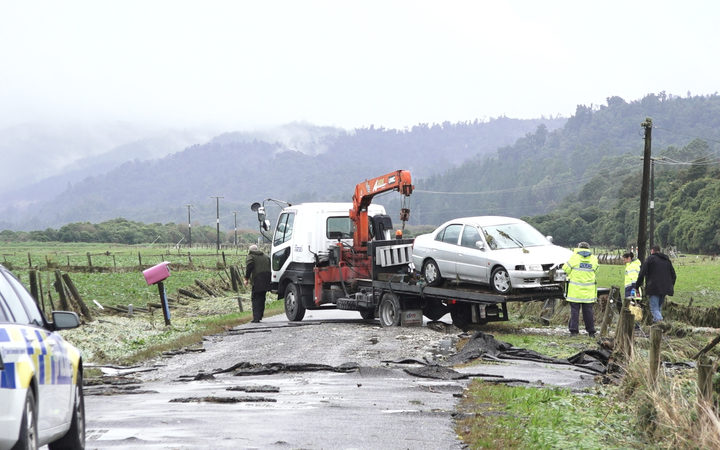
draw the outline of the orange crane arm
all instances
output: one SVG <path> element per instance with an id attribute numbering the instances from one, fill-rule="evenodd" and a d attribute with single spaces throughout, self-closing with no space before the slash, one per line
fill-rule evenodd
<path id="1" fill-rule="evenodd" d="M 405 196 L 410 196 L 414 188 L 411 177 L 410 172 L 403 170 L 399 170 L 365 181 L 356 185 L 355 192 L 353 196 L 353 209 L 348 213 L 355 226 L 353 247 L 357 251 L 361 251 L 366 250 L 369 237 L 368 208 L 374 196 L 381 193 L 389 191 L 396 190 Z M 401 220 L 406 221 L 410 211 L 404 211 L 401 214 Z"/>

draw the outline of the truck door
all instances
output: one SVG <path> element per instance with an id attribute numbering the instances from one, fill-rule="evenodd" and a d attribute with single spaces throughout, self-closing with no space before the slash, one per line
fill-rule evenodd
<path id="1" fill-rule="evenodd" d="M 280 275 L 291 261 L 292 247 L 291 249 L 295 212 L 285 212 L 280 215 L 277 223 L 273 239 L 271 260 L 272 264 L 272 282 L 277 282 Z"/>
<path id="2" fill-rule="evenodd" d="M 488 274 L 486 251 L 477 247 L 477 241 L 483 242 L 479 229 L 472 225 L 465 225 L 463 230 L 458 249 L 457 262 L 457 272 L 459 279 L 464 280 L 478 282 L 487 282 Z"/>

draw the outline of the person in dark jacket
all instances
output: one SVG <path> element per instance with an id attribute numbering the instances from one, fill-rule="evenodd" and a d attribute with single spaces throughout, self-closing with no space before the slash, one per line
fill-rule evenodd
<path id="1" fill-rule="evenodd" d="M 251 245 L 246 260 L 246 270 L 245 277 L 246 285 L 249 280 L 252 284 L 252 293 L 251 297 L 253 318 L 252 323 L 259 323 L 263 317 L 265 308 L 266 294 L 270 288 L 271 274 L 271 265 L 270 258 L 258 249 L 257 245 Z"/>
<path id="2" fill-rule="evenodd" d="M 651 314 L 653 318 L 653 322 L 658 322 L 663 320 L 661 309 L 667 295 L 674 296 L 674 286 L 676 279 L 676 274 L 673 266 L 668 256 L 660 252 L 660 247 L 656 245 L 651 248 L 651 253 L 642 265 L 637 279 L 636 286 L 641 286 L 645 280 L 645 294 L 649 297 Z"/>

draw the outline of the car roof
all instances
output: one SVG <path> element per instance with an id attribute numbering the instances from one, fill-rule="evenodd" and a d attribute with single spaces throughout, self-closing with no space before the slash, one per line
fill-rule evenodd
<path id="1" fill-rule="evenodd" d="M 448 225 L 454 223 L 473 224 L 471 225 L 485 226 L 498 225 L 516 223 L 525 223 L 520 219 L 510 217 L 500 216 L 473 216 L 469 217 L 458 218 L 447 221 L 444 225 Z"/>

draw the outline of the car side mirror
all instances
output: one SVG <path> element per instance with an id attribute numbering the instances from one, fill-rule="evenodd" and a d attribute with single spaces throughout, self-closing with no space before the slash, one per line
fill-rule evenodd
<path id="1" fill-rule="evenodd" d="M 546 239 L 551 243 L 553 243 L 553 237 L 549 235 L 545 237 L 547 238 Z"/>
<path id="2" fill-rule="evenodd" d="M 475 242 L 475 245 L 478 249 L 483 250 L 485 249 L 485 243 L 482 241 L 480 240 Z"/>
<path id="3" fill-rule="evenodd" d="M 53 311 L 52 314 L 54 329 L 57 330 L 77 328 L 81 324 L 77 314 L 75 312 L 63 311 Z"/>

